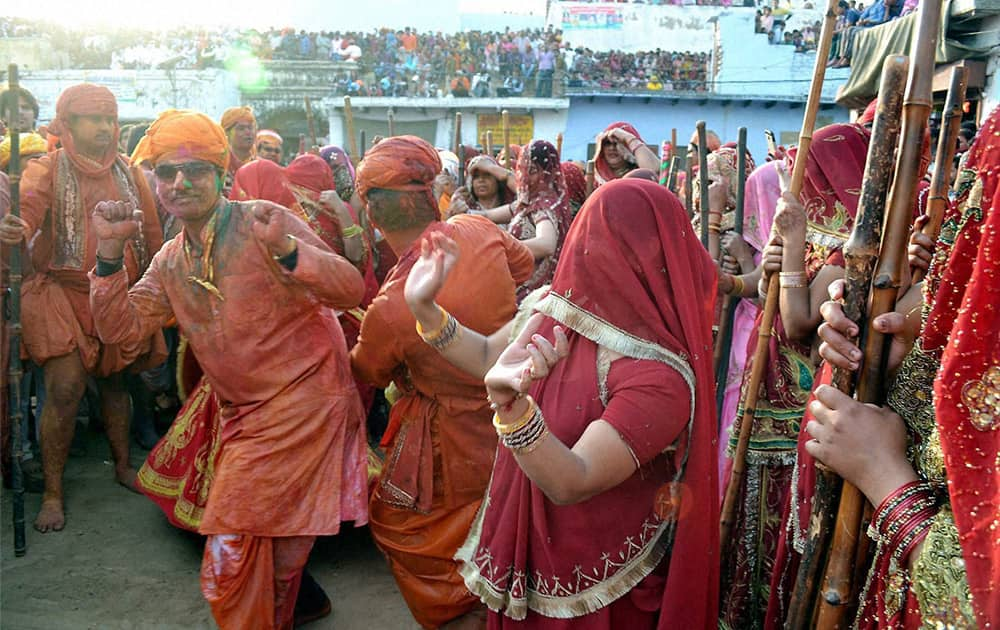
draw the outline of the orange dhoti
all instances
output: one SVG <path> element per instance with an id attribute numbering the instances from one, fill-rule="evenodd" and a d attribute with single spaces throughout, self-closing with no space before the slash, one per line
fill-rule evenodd
<path id="1" fill-rule="evenodd" d="M 314 536 L 281 537 L 275 538 L 228 534 L 209 536 L 206 542 L 201 571 L 202 590 L 222 630 L 276 629 L 284 630 L 293 628 L 294 609 L 304 567 L 315 540 Z"/>

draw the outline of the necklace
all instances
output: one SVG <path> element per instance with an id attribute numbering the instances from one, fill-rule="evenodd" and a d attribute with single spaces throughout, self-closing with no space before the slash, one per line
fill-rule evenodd
<path id="1" fill-rule="evenodd" d="M 214 281 L 214 247 L 218 234 L 228 223 L 231 213 L 231 204 L 227 201 L 222 209 L 214 211 L 204 230 L 208 234 L 204 242 L 203 255 L 200 259 L 201 275 L 189 275 L 186 280 L 208 291 L 222 302 L 224 298 Z M 185 234 L 184 247 L 185 259 L 190 269 L 194 270 L 194 263 L 189 240 Z"/>

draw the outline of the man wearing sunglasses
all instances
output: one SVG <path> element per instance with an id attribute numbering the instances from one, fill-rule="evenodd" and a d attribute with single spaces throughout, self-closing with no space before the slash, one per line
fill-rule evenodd
<path id="1" fill-rule="evenodd" d="M 338 534 L 341 521 L 367 522 L 367 448 L 363 409 L 350 371 L 344 337 L 333 309 L 348 310 L 359 305 L 365 289 L 361 275 L 349 261 L 332 252 L 304 223 L 285 208 L 266 201 L 230 202 L 221 195 L 229 145 L 223 129 L 200 112 L 169 110 L 150 127 L 132 159 L 154 165 L 157 193 L 165 208 L 183 223 L 182 233 L 162 247 L 143 278 L 129 291 L 121 265 L 124 245 L 139 229 L 133 206 L 118 202 L 99 203 L 92 215 L 97 244 L 97 265 L 90 277 L 90 298 L 100 338 L 110 343 L 132 343 L 176 319 L 218 399 L 221 444 L 199 532 L 207 536 L 201 575 L 202 590 L 220 628 L 290 628 L 303 569 L 316 536 Z"/>
<path id="2" fill-rule="evenodd" d="M 101 417 L 111 448 L 116 480 L 132 490 L 136 474 L 129 463 L 129 397 L 121 374 L 126 367 L 149 368 L 164 361 L 166 348 L 158 329 L 126 344 L 105 344 L 98 339 L 89 302 L 87 272 L 94 266 L 97 242 L 89 216 L 98 201 L 123 201 L 143 211 L 141 223 L 122 246 L 123 283 L 130 286 L 143 274 L 151 257 L 162 245 L 162 235 L 150 189 L 143 176 L 130 167 L 118 151 L 119 132 L 116 99 L 108 88 L 82 83 L 64 90 L 56 103 L 56 117 L 49 129 L 58 136 L 63 147 L 27 164 L 21 184 L 21 218 L 6 215 L 0 223 L 0 242 L 5 246 L 24 246 L 32 269 L 22 285 L 23 346 L 34 363 L 42 367 L 47 395 L 41 414 L 41 444 L 45 487 L 41 508 L 33 526 L 40 532 L 61 531 L 65 524 L 62 477 L 74 433 L 76 412 L 90 379 L 95 379 L 101 398 Z"/>

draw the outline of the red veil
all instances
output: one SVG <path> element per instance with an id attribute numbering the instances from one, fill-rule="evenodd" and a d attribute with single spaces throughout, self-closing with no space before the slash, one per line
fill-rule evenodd
<path id="1" fill-rule="evenodd" d="M 642 180 L 619 180 L 602 187 L 586 202 L 571 229 L 550 290 L 535 308 L 548 316 L 538 332 L 551 338 L 552 327 L 559 322 L 570 330 L 571 353 L 550 377 L 536 383 L 532 392 L 544 412 L 553 434 L 569 435 L 603 412 L 596 383 L 567 377 L 594 365 L 594 343 L 628 357 L 661 363 L 676 373 L 678 405 L 691 409 L 690 415 L 665 412 L 636 422 L 670 424 L 677 449 L 670 458 L 673 466 L 645 466 L 620 486 L 576 505 L 552 506 L 526 478 L 507 449 L 499 449 L 487 501 L 459 555 L 467 585 L 493 609 L 517 620 L 532 612 L 550 617 L 573 618 L 603 611 L 652 571 L 666 581 L 658 602 L 660 628 L 708 628 L 717 625 L 718 589 L 718 503 L 711 323 L 716 287 L 716 270 L 693 231 L 677 198 L 662 186 Z M 588 594 L 564 596 L 564 589 L 546 597 L 540 576 L 566 577 L 571 584 L 575 573 L 593 575 L 587 561 L 610 549 L 617 564 L 606 565 L 586 585 Z M 650 526 L 663 532 L 659 540 L 669 550 L 662 558 L 632 557 L 631 550 L 647 541 Z M 509 567 L 514 573 L 497 574 L 495 567 Z M 518 579 L 519 571 L 525 571 L 528 579 Z"/>
<path id="2" fill-rule="evenodd" d="M 607 163 L 603 155 L 603 146 L 600 142 L 596 148 L 594 159 L 595 167 L 595 185 L 599 186 L 619 178 Z M 642 139 L 636 128 L 626 122 L 619 121 L 611 124 L 604 130 L 606 132 L 620 128 L 633 135 L 640 140 Z"/>

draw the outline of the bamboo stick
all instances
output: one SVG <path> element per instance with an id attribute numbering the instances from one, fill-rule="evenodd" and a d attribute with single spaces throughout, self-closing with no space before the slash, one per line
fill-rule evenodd
<path id="1" fill-rule="evenodd" d="M 454 129 L 453 150 L 457 151 L 460 144 L 462 144 L 462 116 L 461 112 L 456 112 L 455 115 Z"/>
<path id="2" fill-rule="evenodd" d="M 669 169 L 667 179 L 667 188 L 676 194 L 676 178 L 680 163 L 680 157 L 675 155 L 671 159 L 671 163 Z"/>
<path id="3" fill-rule="evenodd" d="M 698 140 L 699 177 L 700 185 L 700 238 L 704 248 L 709 249 L 709 196 L 707 174 L 708 169 L 707 164 L 707 134 L 705 121 L 699 120 L 696 125 Z M 718 256 L 713 256 L 714 260 Z"/>
<path id="4" fill-rule="evenodd" d="M 457 155 L 459 160 L 458 179 L 457 185 L 461 187 L 465 185 L 465 172 L 466 164 L 464 146 L 463 144 L 458 144 L 458 153 Z"/>
<path id="5" fill-rule="evenodd" d="M 677 129 L 675 126 L 671 131 L 671 138 L 670 142 L 671 144 L 671 148 L 670 152 L 671 158 L 677 156 Z"/>
<path id="6" fill-rule="evenodd" d="M 563 133 L 559 132 L 556 138 L 556 143 L 557 153 L 560 157 L 560 161 L 562 158 L 562 150 L 564 138 Z M 505 150 L 509 151 L 510 142 L 507 140 Z"/>
<path id="7" fill-rule="evenodd" d="M 591 195 L 595 188 L 595 164 L 594 160 L 589 160 L 587 163 L 585 175 L 585 190 L 587 198 Z"/>
<path id="8" fill-rule="evenodd" d="M 305 95 L 304 100 L 305 110 L 308 128 L 311 140 L 311 146 L 318 146 L 317 136 L 313 112 L 310 98 Z"/>
<path id="9" fill-rule="evenodd" d="M 685 210 L 689 219 L 693 218 L 693 159 L 692 155 L 693 151 L 693 146 L 689 144 L 685 159 L 685 203 Z"/>
<path id="10" fill-rule="evenodd" d="M 967 83 L 967 68 L 963 66 L 955 66 L 952 71 L 950 84 L 944 107 L 942 124 L 936 152 L 934 172 L 931 181 L 926 213 L 929 219 L 921 231 L 935 242 L 940 232 L 944 212 L 948 204 L 948 195 L 953 161 L 956 149 L 956 143 L 962 120 L 962 107 L 964 102 Z M 925 275 L 922 269 L 915 269 L 913 275 L 913 283 L 921 281 Z"/>
<path id="11" fill-rule="evenodd" d="M 486 140 L 485 151 L 488 156 L 494 157 L 494 153 L 493 148 L 494 147 L 492 130 L 486 130 Z"/>
<path id="12" fill-rule="evenodd" d="M 351 160 L 356 167 L 360 161 L 360 155 L 356 141 L 354 120 L 350 96 L 344 96 L 344 111 L 346 132 L 349 144 Z"/>
<path id="13" fill-rule="evenodd" d="M 505 157 L 504 161 L 504 165 L 507 170 L 511 170 L 511 157 L 509 148 L 511 140 L 509 114 L 507 110 L 502 110 L 501 116 L 503 144 Z"/>
<path id="14" fill-rule="evenodd" d="M 9 273 L 9 320 L 7 324 L 9 336 L 8 391 L 1 394 L 8 395 L 12 453 L 11 464 L 13 542 L 15 557 L 25 556 L 26 551 L 23 472 L 21 466 L 23 454 L 21 428 L 22 419 L 21 382 L 23 374 L 20 352 L 21 338 L 21 322 L 22 246 L 9 247 L 8 269 Z M 20 89 L 18 66 L 12 63 L 8 67 L 8 85 L 6 111 L 10 114 L 9 127 L 11 150 L 8 168 L 11 206 L 10 213 L 16 217 L 20 217 L 20 184 L 21 174 L 20 151 Z"/>
<path id="15" fill-rule="evenodd" d="M 733 328 L 736 310 L 741 298 L 737 296 L 725 295 L 722 311 L 723 315 L 714 355 L 716 387 L 716 397 L 718 420 L 720 427 L 722 422 L 721 414 L 725 395 L 733 336 Z M 747 127 L 740 127 L 738 131 L 737 152 L 737 184 L 734 232 L 742 238 L 743 234 L 744 210 L 746 175 L 746 159 Z"/>
<path id="16" fill-rule="evenodd" d="M 863 403 L 882 403 L 885 397 L 884 378 L 890 338 L 875 330 L 871 323 L 874 318 L 894 309 L 906 259 L 906 250 L 917 193 L 917 184 L 923 174 L 917 173 L 927 121 L 932 107 L 932 85 L 937 36 L 939 30 L 942 0 L 926 0 L 921 4 L 916 36 L 911 45 L 911 59 L 904 98 L 900 142 L 895 165 L 895 178 L 889 193 L 885 229 L 874 279 L 864 351 L 856 398 Z M 840 501 L 818 613 L 817 626 L 820 630 L 842 627 L 852 598 L 853 584 L 853 569 L 851 561 L 855 554 L 865 499 L 857 488 L 845 482 L 842 488 Z"/>
<path id="17" fill-rule="evenodd" d="M 732 529 L 736 516 L 738 495 L 745 473 L 747 451 L 761 383 L 768 359 L 768 344 L 775 315 L 777 311 L 779 294 L 778 273 L 770 275 L 764 308 L 758 332 L 758 344 L 754 355 L 740 427 L 740 431 L 729 484 L 726 489 L 720 525 L 721 543 L 725 554 L 730 548 Z M 826 62 L 829 52 L 836 18 L 835 9 L 837 0 L 828 0 L 828 5 L 820 36 L 811 85 L 804 112 L 798 147 L 798 155 L 793 168 L 789 190 L 796 197 L 800 195 L 825 76 Z"/>
<path id="18" fill-rule="evenodd" d="M 844 248 L 846 267 L 845 313 L 863 329 L 868 295 L 881 237 L 885 202 L 892 176 L 892 163 L 899 136 L 903 89 L 909 64 L 908 57 L 894 55 L 886 58 L 883 64 L 878 107 L 869 146 L 856 219 L 851 236 Z M 841 489 L 840 479 L 826 468 L 819 468 L 813 502 L 811 524 L 800 563 L 788 619 L 790 628 L 805 628 L 812 622 L 813 612 L 812 606 L 832 533 L 837 502 Z M 853 373 L 834 370 L 833 385 L 848 394 L 853 393 Z"/>
<path id="19" fill-rule="evenodd" d="M 393 137 L 396 135 L 395 130 L 395 112 L 391 107 L 387 112 L 388 137 Z"/>

